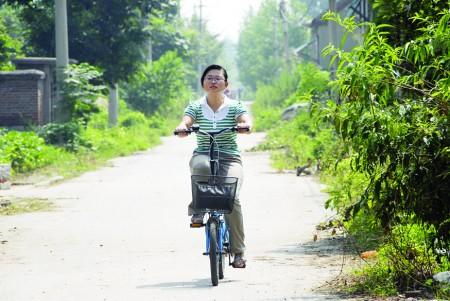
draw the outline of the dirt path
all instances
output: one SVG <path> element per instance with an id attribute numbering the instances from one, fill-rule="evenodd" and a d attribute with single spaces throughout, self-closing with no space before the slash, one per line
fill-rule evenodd
<path id="1" fill-rule="evenodd" d="M 326 197 L 321 191 L 321 186 L 311 177 L 297 177 L 293 174 L 279 174 L 270 168 L 268 154 L 261 152 L 243 152 L 245 179 L 241 194 L 246 230 L 248 267 L 244 270 L 227 268 L 225 279 L 216 288 L 210 285 L 208 260 L 203 254 L 203 230 L 189 228 L 186 206 L 190 195 L 188 160 L 194 145 L 194 138 L 182 139 L 171 137 L 164 139 L 163 145 L 148 151 L 112 161 L 112 165 L 60 184 L 46 187 L 26 186 L 0 191 L 0 195 L 27 196 L 46 198 L 57 204 L 54 211 L 0 217 L 0 282 L 0 299 L 11 301 L 52 300 L 58 301 L 78 300 L 260 300 L 339 300 L 334 296 L 321 296 L 312 290 L 340 272 L 340 252 L 324 239 L 312 242 L 315 225 L 330 216 L 322 207 Z M 247 149 L 264 139 L 261 134 L 240 136 L 242 148 Z"/>

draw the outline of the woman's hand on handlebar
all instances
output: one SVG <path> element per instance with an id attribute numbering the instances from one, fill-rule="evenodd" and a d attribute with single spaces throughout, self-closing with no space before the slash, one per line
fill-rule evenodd
<path id="1" fill-rule="evenodd" d="M 189 135 L 191 133 L 190 128 L 194 122 L 194 121 L 191 116 L 184 115 L 180 123 L 176 128 L 174 132 L 174 134 L 179 136 L 181 139 L 181 137 L 185 137 Z"/>
<path id="2" fill-rule="evenodd" d="M 237 124 L 238 133 L 243 134 L 249 134 L 251 130 L 251 128 L 249 124 L 244 122 L 242 122 Z"/>
<path id="3" fill-rule="evenodd" d="M 184 137 L 188 136 L 190 133 L 187 126 L 184 124 L 179 124 L 181 125 L 177 126 L 174 132 L 174 134 L 181 138 Z"/>

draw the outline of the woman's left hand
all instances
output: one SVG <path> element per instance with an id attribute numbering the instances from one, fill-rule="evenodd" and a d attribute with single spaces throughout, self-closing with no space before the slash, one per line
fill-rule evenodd
<path id="1" fill-rule="evenodd" d="M 242 122 L 237 124 L 238 129 L 238 133 L 245 134 L 249 134 L 251 130 L 251 128 L 249 124 L 244 122 Z"/>

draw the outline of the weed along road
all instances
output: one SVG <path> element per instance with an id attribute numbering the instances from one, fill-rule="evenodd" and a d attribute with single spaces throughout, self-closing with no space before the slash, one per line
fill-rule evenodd
<path id="1" fill-rule="evenodd" d="M 317 181 L 311 176 L 296 177 L 293 173 L 278 173 L 270 167 L 268 152 L 243 152 L 245 178 L 241 193 L 247 244 L 247 269 L 226 268 L 225 277 L 216 288 L 211 286 L 208 257 L 202 255 L 204 248 L 204 229 L 190 229 L 186 206 L 190 200 L 190 183 L 188 163 L 196 138 L 192 136 L 184 139 L 173 137 L 164 138 L 162 145 L 148 151 L 112 160 L 108 166 L 67 181 L 50 185 L 13 186 L 12 190 L 0 190 L 0 195 L 14 199 L 23 197 L 47 199 L 53 203 L 53 208 L 47 211 L 0 217 L 0 299 L 5 301 L 134 300 L 338 300 L 335 296 L 322 295 L 315 289 L 338 274 L 341 268 L 341 251 L 330 243 L 331 239 L 320 238 L 313 242 L 315 226 L 331 215 L 322 208 L 326 197 Z M 239 136 L 241 149 L 249 149 L 263 139 L 263 134 L 257 134 Z"/>

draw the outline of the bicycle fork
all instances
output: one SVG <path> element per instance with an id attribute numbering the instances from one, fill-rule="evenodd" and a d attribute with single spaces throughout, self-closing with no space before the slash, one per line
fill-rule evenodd
<path id="1" fill-rule="evenodd" d="M 209 255 L 210 249 L 210 224 L 214 222 L 217 226 L 216 228 L 217 230 L 217 248 L 216 252 L 221 255 L 224 254 L 230 254 L 229 232 L 225 222 L 223 216 L 219 216 L 211 215 L 208 219 L 205 227 L 206 241 L 206 252 L 202 255 Z"/>

